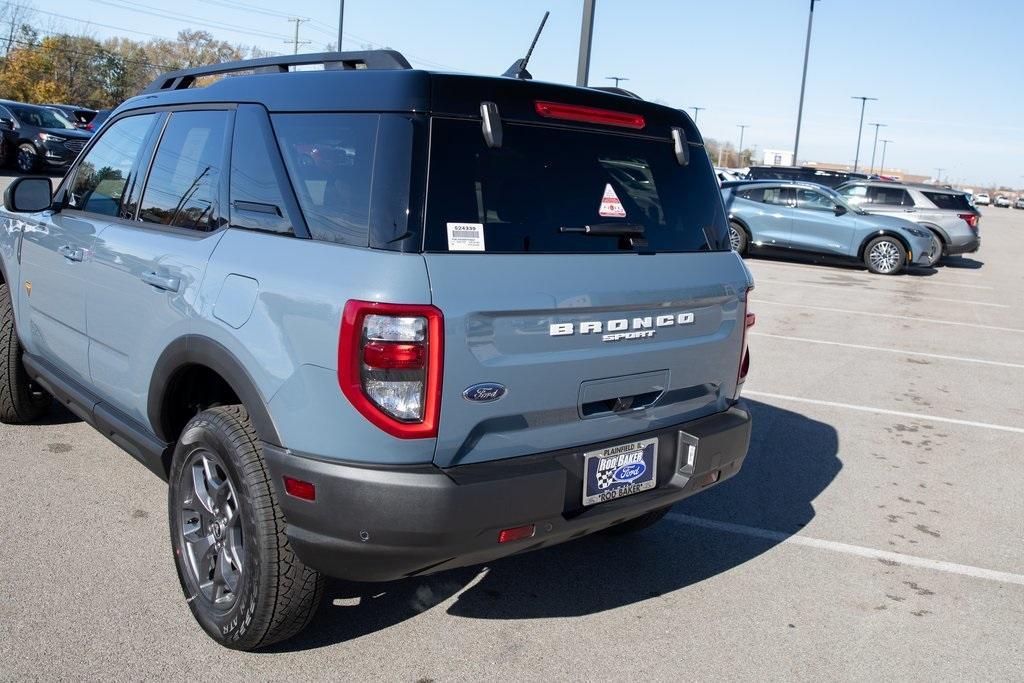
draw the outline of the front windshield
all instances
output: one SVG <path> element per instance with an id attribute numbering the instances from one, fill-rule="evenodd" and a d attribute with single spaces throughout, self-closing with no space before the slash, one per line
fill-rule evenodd
<path id="1" fill-rule="evenodd" d="M 41 128 L 60 129 L 65 129 L 74 130 L 76 127 L 69 119 L 59 112 L 50 109 L 39 107 L 19 106 L 21 107 L 12 107 L 12 111 L 21 123 Z"/>

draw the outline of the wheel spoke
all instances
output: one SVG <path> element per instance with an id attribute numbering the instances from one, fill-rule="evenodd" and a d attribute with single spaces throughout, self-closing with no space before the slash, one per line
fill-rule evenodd
<path id="1" fill-rule="evenodd" d="M 233 564 L 234 558 L 227 547 L 221 549 L 217 557 L 217 567 L 224 585 L 233 593 L 237 591 L 239 573 Z"/>
<path id="2" fill-rule="evenodd" d="M 203 507 L 206 512 L 212 515 L 214 508 L 207 486 L 206 466 L 192 466 L 193 489 L 194 501 Z M 207 459 L 203 458 L 204 464 Z"/>

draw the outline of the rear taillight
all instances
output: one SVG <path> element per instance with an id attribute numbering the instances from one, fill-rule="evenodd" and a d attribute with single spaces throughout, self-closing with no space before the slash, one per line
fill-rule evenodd
<path id="1" fill-rule="evenodd" d="M 978 229 L 979 218 L 976 214 L 970 213 L 961 213 L 963 214 L 958 214 L 960 218 L 964 220 L 972 229 Z"/>
<path id="2" fill-rule="evenodd" d="M 542 117 L 555 119 L 608 125 L 638 130 L 645 128 L 645 120 L 642 115 L 585 106 L 539 101 L 535 101 L 535 111 Z"/>
<path id="3" fill-rule="evenodd" d="M 750 328 L 753 327 L 756 321 L 756 315 L 748 310 L 749 300 L 749 289 L 744 304 L 744 317 L 742 334 L 741 357 L 737 380 L 737 384 L 743 383 L 749 371 L 750 363 L 750 358 L 747 334 Z"/>
<path id="4" fill-rule="evenodd" d="M 404 305 L 350 300 L 345 306 L 341 327 L 338 352 L 338 380 L 343 393 L 360 413 L 379 428 L 399 438 L 436 437 L 440 403 L 443 349 L 443 317 L 439 309 L 429 305 Z"/>

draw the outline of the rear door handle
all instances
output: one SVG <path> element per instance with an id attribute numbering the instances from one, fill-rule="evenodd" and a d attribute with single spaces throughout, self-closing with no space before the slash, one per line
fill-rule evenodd
<path id="1" fill-rule="evenodd" d="M 69 245 L 64 245 L 59 248 L 59 251 L 63 257 L 71 261 L 80 262 L 84 260 L 84 250 L 80 248 L 75 248 Z"/>
<path id="2" fill-rule="evenodd" d="M 142 274 L 140 278 L 149 285 L 171 292 L 177 292 L 180 287 L 180 278 L 169 276 L 163 276 L 153 271 L 149 271 Z"/>

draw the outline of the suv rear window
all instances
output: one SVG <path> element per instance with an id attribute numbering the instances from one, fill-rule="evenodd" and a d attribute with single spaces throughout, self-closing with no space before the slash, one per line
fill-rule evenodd
<path id="1" fill-rule="evenodd" d="M 972 211 L 973 209 L 966 195 L 957 193 L 931 192 L 923 191 L 922 194 L 940 209 Z"/>
<path id="2" fill-rule="evenodd" d="M 729 249 L 722 206 L 715 177 L 706 153 L 692 148 L 688 166 L 678 164 L 670 141 L 637 136 L 552 126 L 504 123 L 502 147 L 495 149 L 486 146 L 479 122 L 437 118 L 433 120 L 424 250 L 431 252 L 448 252 L 451 225 L 482 225 L 483 242 L 481 251 L 504 253 L 587 253 L 620 251 L 622 240 L 617 236 L 597 236 L 559 230 L 598 224 L 643 226 L 650 250 L 661 252 L 690 252 Z"/>

